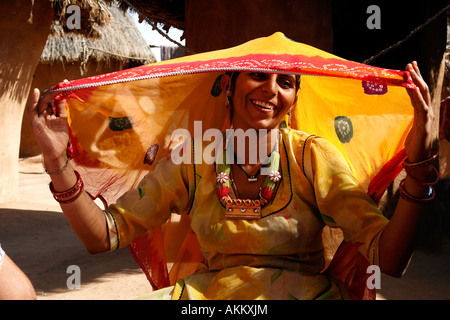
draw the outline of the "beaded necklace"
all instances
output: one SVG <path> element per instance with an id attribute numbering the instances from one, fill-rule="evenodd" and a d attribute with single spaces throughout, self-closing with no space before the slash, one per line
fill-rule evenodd
<path id="1" fill-rule="evenodd" d="M 233 199 L 228 195 L 231 187 L 231 183 L 230 179 L 231 175 L 231 165 L 226 162 L 226 151 L 223 152 L 222 157 L 222 163 L 217 165 L 217 174 L 216 179 L 217 185 L 216 192 L 219 200 L 226 209 L 225 214 L 225 218 L 232 219 L 242 219 L 251 220 L 261 218 L 261 208 L 273 200 L 275 193 L 275 188 L 277 184 L 281 179 L 281 175 L 279 171 L 280 161 L 280 155 L 277 140 L 275 147 L 270 156 L 270 165 L 268 171 L 269 173 L 266 177 L 259 193 L 259 199 L 255 200 L 251 199 Z"/>

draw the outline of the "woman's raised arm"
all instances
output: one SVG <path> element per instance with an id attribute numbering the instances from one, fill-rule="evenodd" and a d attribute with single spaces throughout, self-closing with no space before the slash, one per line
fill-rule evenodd
<path id="1" fill-rule="evenodd" d="M 65 107 L 65 102 L 63 99 L 53 107 L 53 102 L 58 93 L 43 92 L 42 97 L 38 89 L 34 89 L 28 108 L 29 116 L 33 132 L 42 151 L 45 170 L 50 175 L 52 192 L 59 203 L 69 223 L 86 248 L 91 253 L 97 253 L 108 251 L 110 246 L 106 220 L 104 213 L 83 189 L 82 181 L 73 169 L 67 157 L 66 151 L 69 140 L 69 129 Z"/>
<path id="2" fill-rule="evenodd" d="M 414 109 L 414 119 L 412 128 L 405 142 L 405 151 L 408 158 L 406 162 L 407 176 L 401 184 L 401 195 L 393 216 L 380 237 L 380 267 L 383 272 L 395 276 L 400 276 L 406 267 L 414 249 L 416 236 L 424 209 L 424 205 L 433 198 L 433 191 L 429 185 L 438 178 L 438 172 L 431 167 L 434 157 L 432 146 L 433 140 L 432 128 L 434 117 L 429 90 L 420 73 L 417 63 L 407 64 L 406 70 L 410 73 L 417 88 L 408 90 Z"/>

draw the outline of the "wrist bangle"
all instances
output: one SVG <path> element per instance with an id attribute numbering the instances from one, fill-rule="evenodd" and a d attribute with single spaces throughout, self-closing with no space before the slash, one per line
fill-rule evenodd
<path id="1" fill-rule="evenodd" d="M 433 187 L 432 186 L 428 186 L 428 194 L 427 196 L 422 198 L 416 197 L 410 194 L 405 190 L 405 185 L 404 187 L 405 181 L 407 179 L 404 179 L 400 182 L 399 187 L 400 197 L 405 200 L 410 201 L 408 202 L 423 203 L 428 203 L 432 201 L 435 197 L 435 191 Z"/>
<path id="2" fill-rule="evenodd" d="M 76 175 L 77 179 L 76 184 L 75 182 L 74 186 L 67 190 L 62 192 L 55 192 L 53 184 L 54 183 L 50 182 L 49 187 L 52 194 L 55 200 L 60 203 L 70 203 L 76 200 L 83 192 L 84 188 L 84 184 L 79 173 L 76 171 L 74 171 Z"/>
<path id="3" fill-rule="evenodd" d="M 421 185 L 426 186 L 430 186 L 434 185 L 439 181 L 440 177 L 438 170 L 433 166 L 432 165 L 432 169 L 435 174 L 436 177 L 434 181 L 430 182 L 428 182 L 422 181 L 413 176 L 410 171 L 409 168 L 405 168 L 405 170 L 409 177 L 413 180 Z"/>
<path id="4" fill-rule="evenodd" d="M 82 186 L 79 190 L 78 194 L 75 194 L 77 195 L 67 200 L 56 200 L 61 204 L 66 204 L 71 203 L 78 199 L 82 193 L 83 193 L 84 189 Z"/>
<path id="5" fill-rule="evenodd" d="M 59 169 L 55 171 L 51 172 L 50 172 L 44 167 L 45 172 L 49 175 L 55 175 L 60 173 L 68 166 L 69 162 L 69 158 L 67 156 L 65 164 Z"/>
<path id="6" fill-rule="evenodd" d="M 411 163 L 407 158 L 403 163 L 404 168 L 415 168 L 427 166 L 433 163 L 434 161 L 438 156 L 438 152 L 437 151 L 434 155 L 429 158 L 422 161 L 418 162 Z"/>

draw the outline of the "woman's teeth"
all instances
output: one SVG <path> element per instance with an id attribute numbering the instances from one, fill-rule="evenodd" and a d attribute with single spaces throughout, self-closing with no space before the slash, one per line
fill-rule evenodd
<path id="1" fill-rule="evenodd" d="M 277 107 L 268 102 L 260 100 L 252 100 L 253 103 L 264 109 L 273 110 Z"/>

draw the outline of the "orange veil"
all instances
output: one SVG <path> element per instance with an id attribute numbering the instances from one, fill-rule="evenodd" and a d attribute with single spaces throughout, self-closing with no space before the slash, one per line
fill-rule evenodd
<path id="1" fill-rule="evenodd" d="M 61 91 L 61 97 L 66 97 L 71 135 L 69 150 L 73 163 L 82 176 L 88 191 L 94 198 L 101 197 L 109 204 L 139 182 L 161 158 L 169 156 L 171 148 L 171 134 L 176 128 L 188 129 L 193 137 L 210 128 L 224 130 L 230 126 L 229 111 L 224 107 L 225 93 L 221 92 L 220 77 L 227 71 L 247 71 L 298 74 L 302 75 L 298 101 L 291 117 L 291 127 L 308 133 L 325 137 L 341 151 L 356 176 L 376 202 L 401 169 L 401 162 L 405 157 L 403 150 L 404 142 L 412 123 L 413 109 L 405 88 L 415 88 L 407 72 L 379 68 L 346 60 L 304 44 L 289 40 L 279 32 L 271 36 L 253 40 L 233 48 L 188 56 L 98 76 L 58 84 L 52 89 Z M 135 240 L 129 247 L 131 252 L 146 274 L 154 289 L 172 285 L 177 279 L 194 272 L 203 258 L 195 236 L 189 226 L 188 218 L 182 215 L 181 220 L 155 229 Z M 201 121 L 203 131 L 194 133 L 194 121 Z M 169 273 L 167 264 L 174 262 Z"/>

